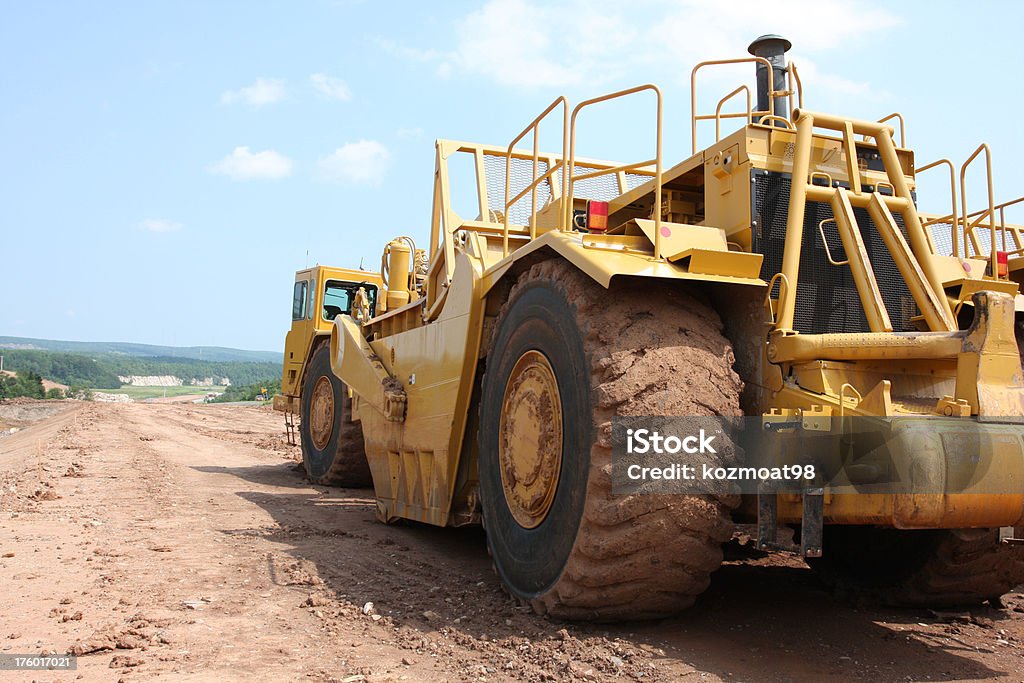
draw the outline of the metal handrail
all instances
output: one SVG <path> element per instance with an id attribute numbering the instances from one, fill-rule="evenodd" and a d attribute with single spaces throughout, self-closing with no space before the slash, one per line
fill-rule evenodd
<path id="1" fill-rule="evenodd" d="M 1005 209 L 1010 206 L 1024 202 L 1024 196 L 1012 200 L 995 205 L 993 208 L 999 212 L 999 225 L 997 229 L 1002 235 L 1003 250 L 1010 254 L 1016 254 L 1024 252 L 1024 241 L 1021 237 L 1022 230 L 1024 230 L 1021 226 L 1007 225 L 1005 218 Z M 1006 236 L 1007 232 L 1011 235 L 1017 248 L 1012 251 L 1009 250 L 1006 242 Z M 979 228 L 984 229 L 988 227 L 983 221 L 972 223 L 971 229 L 973 241 L 973 232 L 975 228 Z M 989 211 L 986 209 L 982 209 L 968 214 L 968 218 L 972 218 L 983 215 Z"/>
<path id="2" fill-rule="evenodd" d="M 503 256 L 509 256 L 509 208 L 524 197 L 527 192 L 531 192 L 531 212 L 529 227 L 531 240 L 536 237 L 536 195 L 539 184 L 552 177 L 557 171 L 565 166 L 567 155 L 567 139 L 566 135 L 569 125 L 568 102 L 564 96 L 559 96 L 517 136 L 512 140 L 507 149 L 506 158 L 504 224 L 502 239 Z M 563 151 L 561 159 L 556 164 L 551 164 L 547 172 L 538 178 L 537 171 L 539 156 L 539 123 L 557 108 L 560 103 L 563 108 Z M 511 162 L 514 145 L 533 131 L 532 182 L 510 201 L 508 197 L 511 189 Z M 562 184 L 562 194 L 566 197 L 567 181 L 563 171 Z"/>
<path id="3" fill-rule="evenodd" d="M 715 113 L 715 120 L 716 142 L 720 141 L 721 118 L 737 118 L 742 117 L 746 118 L 749 124 L 752 114 L 752 98 L 750 88 L 746 85 L 741 85 L 718 101 Z M 722 115 L 721 110 L 724 104 L 733 97 L 744 91 L 746 92 L 746 113 L 740 112 Z"/>
<path id="4" fill-rule="evenodd" d="M 850 398 L 855 398 L 857 402 L 853 407 L 853 409 L 857 409 L 863 401 L 863 398 L 861 394 L 854 386 L 849 383 L 845 383 L 840 387 L 839 400 L 839 417 L 843 418 L 846 399 L 846 392 L 848 388 L 854 394 Z"/>
<path id="5" fill-rule="evenodd" d="M 764 114 L 760 112 L 756 112 L 758 115 L 758 119 L 754 122 L 760 125 L 768 125 L 768 122 L 775 121 L 783 124 L 783 127 L 791 131 L 795 131 L 796 129 L 795 125 L 788 119 L 784 117 L 776 115 Z"/>
<path id="6" fill-rule="evenodd" d="M 781 308 L 785 296 L 789 295 L 789 281 L 785 274 L 781 272 L 777 272 L 770 280 L 767 288 L 765 300 L 769 310 L 770 322 L 773 326 L 776 322 L 776 316 L 774 308 L 772 304 L 771 293 L 774 288 L 776 280 L 781 280 L 779 286 L 779 294 L 778 301 Z"/>
<path id="7" fill-rule="evenodd" d="M 916 169 L 915 174 L 915 178 L 923 172 L 941 165 L 948 165 L 950 176 L 951 204 L 951 214 L 947 216 L 937 218 L 923 222 L 923 227 L 929 227 L 934 224 L 944 222 L 949 218 L 951 221 L 951 237 L 953 249 L 953 256 L 960 257 L 959 240 L 959 219 L 957 211 L 956 173 L 954 164 L 948 159 L 942 158 Z"/>
<path id="8" fill-rule="evenodd" d="M 573 181 L 580 181 L 589 179 L 612 173 L 641 170 L 645 169 L 651 165 L 656 163 L 656 159 L 645 160 L 645 161 L 628 164 L 624 164 L 613 167 L 599 169 L 588 173 L 577 174 L 573 176 Z"/>
<path id="9" fill-rule="evenodd" d="M 572 217 L 575 181 L 634 169 L 655 164 L 654 214 L 655 227 L 654 244 L 654 257 L 660 260 L 662 180 L 662 159 L 663 97 L 660 89 L 653 83 L 637 86 L 580 102 L 572 111 L 569 127 L 569 147 L 565 201 L 562 229 L 568 231 Z M 645 91 L 654 91 L 656 98 L 656 156 L 652 160 L 602 169 L 575 177 L 576 120 L 581 110 L 589 106 Z"/>
<path id="10" fill-rule="evenodd" d="M 691 72 L 691 119 L 692 153 L 697 154 L 697 122 L 701 120 L 709 120 L 717 117 L 713 115 L 698 115 L 696 100 L 696 76 L 699 70 L 705 67 L 731 64 L 748 63 L 757 63 L 764 64 L 771 74 L 773 68 L 770 61 L 762 57 L 749 57 L 724 60 L 716 60 L 701 62 L 696 64 Z M 770 89 L 769 96 L 769 114 L 774 116 L 774 97 L 783 94 Z"/>
<path id="11" fill-rule="evenodd" d="M 1007 227 L 1005 220 L 1005 208 L 1018 203 L 1024 202 L 1024 196 L 995 206 L 999 211 L 1000 215 L 1000 228 L 1003 234 L 1003 246 L 1008 255 L 1013 254 L 1015 255 L 1024 252 L 1024 245 L 1021 238 L 1021 230 L 1018 226 Z M 1006 230 L 1011 230 L 1015 244 L 1017 248 L 1011 252 L 1007 249 L 1006 242 Z"/>
<path id="12" fill-rule="evenodd" d="M 992 276 L 998 277 L 996 250 L 996 239 L 995 206 L 992 182 L 991 152 L 987 143 L 982 143 L 968 158 L 961 167 L 960 174 L 960 187 L 964 234 L 964 254 L 968 253 L 968 233 L 972 234 L 973 228 L 980 223 L 984 214 L 988 212 L 991 231 L 990 253 L 989 257 Z M 987 178 L 988 206 L 987 211 L 982 210 L 977 220 L 972 222 L 968 217 L 966 202 L 966 172 L 970 164 L 983 152 L 985 153 Z M 980 245 L 975 244 L 975 253 L 980 255 Z"/>
<path id="13" fill-rule="evenodd" d="M 791 90 L 795 90 L 798 98 L 798 102 L 797 107 L 793 107 L 792 96 L 790 94 L 790 119 L 794 121 L 793 112 L 799 108 L 803 108 L 803 95 L 802 82 L 799 76 L 796 65 L 791 62 L 788 67 L 788 70 L 790 74 L 790 83 L 795 84 L 795 88 L 791 88 Z"/>
<path id="14" fill-rule="evenodd" d="M 879 119 L 877 123 L 884 123 L 892 119 L 898 119 L 900 125 L 899 130 L 900 136 L 900 148 L 906 148 L 905 131 L 905 122 L 904 118 L 900 112 L 894 112 L 884 117 Z M 862 139 L 867 142 L 871 137 L 865 134 Z"/>
<path id="15" fill-rule="evenodd" d="M 824 232 L 824 224 L 837 221 L 834 217 L 830 217 L 819 222 L 818 227 L 827 259 L 831 265 L 838 266 L 849 265 L 849 258 L 842 262 L 836 261 L 833 257 Z"/>
<path id="16" fill-rule="evenodd" d="M 774 73 L 772 63 L 765 57 L 754 57 L 707 61 L 698 63 L 691 72 L 691 121 L 692 153 L 697 154 L 697 122 L 705 120 L 716 120 L 716 143 L 720 137 L 720 119 L 725 118 L 741 118 L 743 113 L 720 115 L 719 111 L 722 104 L 746 86 L 738 88 L 721 100 L 716 114 L 697 114 L 696 89 L 696 74 L 703 67 L 745 63 L 763 64 L 769 69 L 769 73 Z M 748 111 L 746 115 L 749 121 L 755 121 L 754 115 L 761 114 L 776 117 L 774 98 L 786 96 L 789 100 L 790 119 L 795 108 L 792 95 L 797 94 L 799 108 L 803 106 L 803 96 L 802 83 L 794 64 L 789 64 L 785 69 L 790 75 L 791 87 L 787 90 L 777 91 L 769 88 L 768 97 L 769 111 L 753 111 L 748 96 Z"/>
<path id="17" fill-rule="evenodd" d="M 1024 202 L 1024 196 L 1012 200 L 995 205 L 993 209 L 1002 210 L 1009 206 L 1019 203 Z M 967 216 L 971 218 L 987 212 L 985 208 L 972 212 Z"/>

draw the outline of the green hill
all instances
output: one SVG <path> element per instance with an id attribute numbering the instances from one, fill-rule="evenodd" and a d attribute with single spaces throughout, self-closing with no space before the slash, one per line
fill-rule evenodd
<path id="1" fill-rule="evenodd" d="M 214 361 L 191 358 L 130 356 L 123 353 L 74 353 L 55 351 L 19 349 L 0 349 L 4 359 L 4 368 L 22 374 L 31 373 L 69 386 L 86 387 L 97 389 L 118 389 L 122 384 L 120 377 L 137 376 L 175 377 L 187 384 L 198 383 L 211 379 L 216 383 L 226 377 L 232 385 L 245 385 L 279 379 L 282 371 L 282 361 Z"/>
<path id="2" fill-rule="evenodd" d="M 86 342 L 51 340 L 4 336 L 0 336 L 0 352 L 6 349 L 15 350 L 35 350 L 65 352 L 87 354 L 121 354 L 127 356 L 150 358 L 182 358 L 216 362 L 225 361 L 270 362 L 280 363 L 283 359 L 283 352 L 243 350 L 231 348 L 211 346 L 177 347 L 121 342 Z"/>

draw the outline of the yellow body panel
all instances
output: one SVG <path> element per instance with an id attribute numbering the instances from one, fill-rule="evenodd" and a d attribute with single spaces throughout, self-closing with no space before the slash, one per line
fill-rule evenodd
<path id="1" fill-rule="evenodd" d="M 387 321 L 370 321 L 365 327 L 370 336 L 369 349 L 391 379 L 401 385 L 408 399 L 403 420 L 390 420 L 374 397 L 380 392 L 382 377 L 359 369 L 350 359 L 337 363 L 336 369 L 354 393 L 353 413 L 362 423 L 366 452 L 374 479 L 379 516 L 387 521 L 402 517 L 444 526 L 448 521 L 477 357 L 483 313 L 479 290 L 482 279 L 479 263 L 461 252 L 456 259 L 451 289 L 437 318 L 429 324 L 415 326 L 377 339 L 373 332 Z M 419 314 L 421 302 L 409 305 Z"/>

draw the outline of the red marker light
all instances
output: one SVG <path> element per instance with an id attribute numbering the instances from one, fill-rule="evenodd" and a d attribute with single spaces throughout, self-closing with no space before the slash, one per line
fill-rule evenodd
<path id="1" fill-rule="evenodd" d="M 603 201 L 588 200 L 587 205 L 587 227 L 590 232 L 605 232 L 608 227 L 608 203 Z"/>
<path id="2" fill-rule="evenodd" d="M 1008 252 L 1002 251 L 996 251 L 997 275 L 999 277 L 1008 277 Z"/>

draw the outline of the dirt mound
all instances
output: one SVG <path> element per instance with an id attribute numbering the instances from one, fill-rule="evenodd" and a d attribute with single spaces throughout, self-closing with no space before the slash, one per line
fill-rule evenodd
<path id="1" fill-rule="evenodd" d="M 51 417 L 68 409 L 71 405 L 69 401 L 53 400 L 40 400 L 21 397 L 17 398 L 0 400 L 0 427 L 7 426 L 23 427 L 28 425 Z"/>

